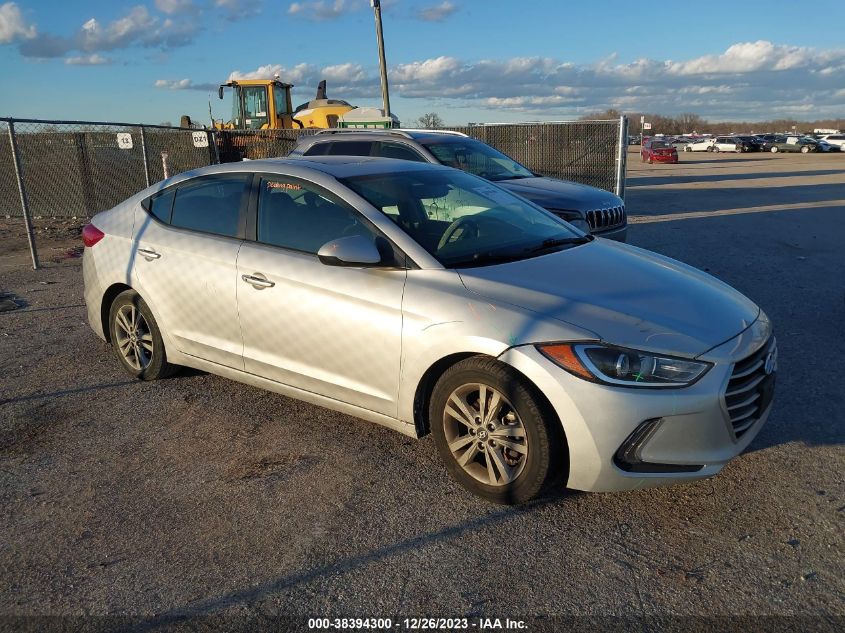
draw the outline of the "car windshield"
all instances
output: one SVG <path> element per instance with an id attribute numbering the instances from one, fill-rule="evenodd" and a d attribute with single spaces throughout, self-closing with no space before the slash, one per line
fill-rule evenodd
<path id="1" fill-rule="evenodd" d="M 492 181 L 533 177 L 534 173 L 504 154 L 481 142 L 468 138 L 452 137 L 448 139 L 421 140 L 420 143 L 428 149 L 441 164 L 459 169 Z"/>
<path id="2" fill-rule="evenodd" d="M 364 198 L 399 226 L 443 265 L 449 268 L 472 267 L 525 259 L 586 242 L 592 239 L 550 213 L 478 177 L 450 170 L 422 170 L 345 178 L 341 182 Z"/>
<path id="3" fill-rule="evenodd" d="M 659 149 L 668 147 L 667 143 L 663 141 L 653 141 L 650 146 L 654 149 Z"/>

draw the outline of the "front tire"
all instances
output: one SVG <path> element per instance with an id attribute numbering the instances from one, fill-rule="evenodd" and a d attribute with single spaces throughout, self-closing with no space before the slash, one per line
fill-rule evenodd
<path id="1" fill-rule="evenodd" d="M 779 152 L 779 148 L 776 146 L 772 146 L 771 150 L 771 153 L 777 153 Z"/>
<path id="2" fill-rule="evenodd" d="M 109 315 L 110 340 L 116 355 L 125 371 L 135 378 L 143 380 L 155 380 L 169 376 L 179 368 L 167 362 L 165 346 L 159 329 L 150 309 L 138 293 L 133 290 L 127 290 L 116 297 L 110 308 Z"/>
<path id="3" fill-rule="evenodd" d="M 450 475 L 467 490 L 492 502 L 502 504 L 517 504 L 527 502 L 538 495 L 546 482 L 558 471 L 565 448 L 559 424 L 525 379 L 510 367 L 491 358 L 476 356 L 459 362 L 446 371 L 436 384 L 429 404 L 429 420 L 437 449 Z"/>
<path id="4" fill-rule="evenodd" d="M 800 149 L 801 153 L 809 153 L 810 149 L 809 147 L 805 145 Z"/>

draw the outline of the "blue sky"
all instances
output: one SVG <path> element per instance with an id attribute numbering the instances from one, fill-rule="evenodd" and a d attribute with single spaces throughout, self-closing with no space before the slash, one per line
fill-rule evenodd
<path id="1" fill-rule="evenodd" d="M 845 118 L 845 0 L 626 1 L 382 0 L 393 110 L 405 123 L 434 110 L 448 123 L 568 119 L 612 107 L 625 111 L 694 112 L 714 120 L 792 118 Z M 0 67 L 4 84 L 0 99 L 0 116 L 177 123 L 183 113 L 205 122 L 213 87 L 231 77 L 272 76 L 276 72 L 295 85 L 294 104 L 310 98 L 320 78 L 328 79 L 329 95 L 360 105 L 379 105 L 380 97 L 373 16 L 368 0 L 147 0 L 99 2 L 0 0 Z M 211 97 L 216 117 L 228 115 L 228 104 Z"/>

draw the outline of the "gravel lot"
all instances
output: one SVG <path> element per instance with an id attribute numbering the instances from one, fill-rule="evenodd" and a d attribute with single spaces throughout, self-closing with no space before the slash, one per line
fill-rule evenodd
<path id="1" fill-rule="evenodd" d="M 38 225 L 44 270 L 31 271 L 20 221 L 0 220 L 0 291 L 17 297 L 26 307 L 0 315 L 0 612 L 0 628 L 23 626 L 30 621 L 9 621 L 10 614 L 131 615 L 133 630 L 165 629 L 184 615 L 225 615 L 230 623 L 281 616 L 290 628 L 305 629 L 307 617 L 529 617 L 530 630 L 562 626 L 553 616 L 627 616 L 657 628 L 672 616 L 793 616 L 791 622 L 804 631 L 845 629 L 845 394 L 840 371 L 845 352 L 845 155 L 681 154 L 680 165 L 645 165 L 631 152 L 627 200 L 632 219 L 629 242 L 685 261 L 725 280 L 760 304 L 774 321 L 780 348 L 780 370 L 774 415 L 750 448 L 715 478 L 689 485 L 619 494 L 561 493 L 521 508 L 497 508 L 467 494 L 448 478 L 429 437 L 416 441 L 356 419 L 192 370 L 153 385 L 131 381 L 86 324 L 76 223 Z"/>

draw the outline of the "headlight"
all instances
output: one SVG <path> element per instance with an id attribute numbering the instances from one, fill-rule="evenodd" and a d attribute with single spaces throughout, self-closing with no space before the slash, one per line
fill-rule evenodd
<path id="1" fill-rule="evenodd" d="M 566 344 L 557 343 L 536 346 L 544 355 L 567 371 L 588 381 L 631 387 L 667 388 L 688 386 L 701 378 L 712 365 L 707 363 L 634 350 L 590 343 Z"/>
<path id="2" fill-rule="evenodd" d="M 547 209 L 552 213 L 588 235 L 591 234 L 591 229 L 586 219 L 582 218 L 580 213 L 577 211 L 553 209 Z"/>

